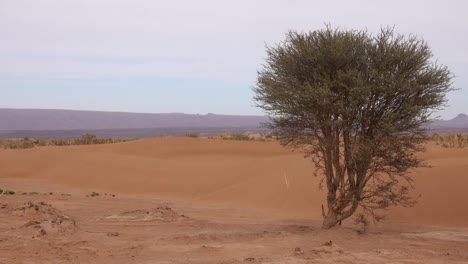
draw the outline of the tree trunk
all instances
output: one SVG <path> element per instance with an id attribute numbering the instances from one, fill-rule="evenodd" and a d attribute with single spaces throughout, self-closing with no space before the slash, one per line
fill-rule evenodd
<path id="1" fill-rule="evenodd" d="M 332 210 L 328 210 L 327 215 L 325 215 L 323 220 L 322 229 L 329 229 L 334 227 L 339 223 L 341 222 L 341 215 L 336 212 Z"/>
<path id="2" fill-rule="evenodd" d="M 342 221 L 353 215 L 356 210 L 357 209 L 359 204 L 358 201 L 354 200 L 353 201 L 351 205 L 348 209 L 348 210 L 343 211 L 343 210 L 338 211 L 331 209 L 333 208 L 328 208 L 328 211 L 326 215 L 325 213 L 323 204 L 322 207 L 322 214 L 324 221 L 323 219 L 322 229 L 329 229 L 334 227 L 338 224 L 342 225 L 341 224 Z"/>

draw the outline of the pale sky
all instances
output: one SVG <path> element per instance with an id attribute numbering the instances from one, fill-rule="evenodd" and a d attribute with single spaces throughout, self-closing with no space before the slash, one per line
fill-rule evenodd
<path id="1" fill-rule="evenodd" d="M 454 86 L 461 89 L 448 95 L 449 107 L 439 113 L 442 118 L 451 118 L 460 112 L 468 113 L 468 1 L 373 0 L 365 1 L 320 1 L 292 0 L 286 1 L 264 0 L 256 1 L 238 0 L 227 1 L 217 0 L 177 1 L 133 0 L 0 0 L 0 108 L 43 108 L 143 112 L 161 113 L 166 112 L 235 114 L 256 115 L 263 113 L 254 105 L 252 88 L 255 84 L 256 74 L 265 57 L 265 44 L 272 45 L 282 40 L 289 29 L 304 31 L 322 29 L 326 23 L 348 29 L 367 29 L 371 32 L 378 32 L 381 26 L 393 26 L 398 33 L 418 35 L 427 41 L 439 63 L 448 66 L 455 75 Z"/>

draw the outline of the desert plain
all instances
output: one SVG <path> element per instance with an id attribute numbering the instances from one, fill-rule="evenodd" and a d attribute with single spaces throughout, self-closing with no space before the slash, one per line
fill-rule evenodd
<path id="1" fill-rule="evenodd" d="M 387 220 L 372 225 L 365 232 L 349 218 L 339 227 L 326 231 L 321 229 L 321 205 L 325 203 L 325 191 L 318 188 L 320 177 L 315 177 L 312 163 L 303 157 L 301 152 L 283 148 L 276 142 L 242 141 L 176 137 L 167 137 L 103 145 L 52 147 L 38 147 L 22 150 L 0 149 L 0 188 L 15 190 L 15 195 L 0 195 L 0 263 L 264 263 L 468 263 L 468 148 L 444 148 L 431 144 L 427 144 L 427 151 L 419 155 L 432 167 L 412 171 L 416 188 L 413 193 L 420 197 L 417 206 L 410 208 L 392 208 L 385 212 Z"/>

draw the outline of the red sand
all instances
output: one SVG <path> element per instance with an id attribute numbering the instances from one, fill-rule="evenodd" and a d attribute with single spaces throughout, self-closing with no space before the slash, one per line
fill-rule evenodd
<path id="1" fill-rule="evenodd" d="M 261 223 L 270 232 L 286 232 L 280 228 L 284 223 L 305 225 L 317 232 L 317 238 L 326 239 L 329 235 L 347 246 L 354 258 L 344 258 L 352 263 L 358 263 L 364 259 L 373 262 L 371 256 L 359 258 L 348 240 L 361 239 L 350 230 L 355 229 L 351 220 L 347 221 L 341 231 L 320 232 L 320 208 L 325 196 L 324 192 L 318 190 L 319 178 L 313 176 L 313 165 L 299 153 L 284 149 L 274 142 L 253 142 L 184 138 L 159 138 L 107 145 L 56 147 L 40 147 L 24 150 L 0 150 L 0 187 L 28 192 L 54 192 L 54 195 L 20 195 L 0 197 L 0 202 L 9 207 L 28 201 L 47 201 L 76 217 L 86 215 L 95 221 L 97 216 L 104 217 L 106 212 L 115 214 L 144 208 L 150 209 L 161 203 L 170 203 L 195 217 L 204 221 L 223 223 L 240 223 L 232 229 L 253 235 L 256 241 L 264 239 L 266 244 L 272 243 L 265 252 L 271 255 L 259 262 L 260 257 L 254 258 L 255 263 L 303 263 L 317 256 L 313 255 L 308 258 L 289 258 L 277 254 L 285 244 L 293 246 L 295 242 L 308 243 L 308 238 L 297 234 L 302 228 L 289 232 L 297 235 L 281 237 L 281 244 L 271 242 L 279 238 L 265 237 L 250 230 L 252 222 Z M 390 209 L 387 223 L 371 228 L 377 233 L 388 232 L 392 233 L 381 247 L 390 248 L 402 241 L 411 242 L 424 240 L 432 251 L 446 247 L 453 247 L 462 252 L 468 252 L 468 235 L 462 241 L 450 239 L 450 243 L 440 237 L 453 237 L 441 230 L 465 234 L 468 226 L 468 149 L 447 149 L 429 144 L 427 152 L 420 154 L 434 168 L 423 168 L 413 173 L 416 187 L 415 194 L 422 194 L 417 207 Z M 218 256 L 229 256 L 226 263 L 236 263 L 236 254 L 253 252 L 236 245 L 228 253 L 218 254 L 213 258 L 203 252 L 192 252 L 200 263 L 218 263 L 225 261 Z M 141 226 L 131 230 L 132 238 L 115 238 L 125 245 L 131 241 L 145 240 L 146 235 Z M 117 259 L 85 251 L 80 257 L 92 262 L 110 262 Z M 16 259 L 4 261 L 1 256 L 5 252 L 28 254 L 10 244 L 11 252 L 3 244 L 9 239 L 0 237 L 0 263 L 9 263 Z M 245 238 L 240 235 L 218 240 L 220 247 L 226 248 L 226 240 L 242 244 L 246 243 Z M 180 254 L 162 254 L 171 261 L 160 263 L 186 263 Z M 415 230 L 430 230 L 422 236 L 403 236 L 404 231 Z M 0 219 L 4 223 L 1 230 L 9 230 L 8 223 L 18 226 L 20 219 Z M 178 242 L 177 247 L 187 246 L 194 239 L 187 234 Z M 169 233 L 184 227 L 189 224 L 178 222 L 164 232 Z M 78 229 L 82 225 L 91 229 L 93 225 L 87 219 L 77 220 Z M 106 247 L 103 240 L 96 239 L 97 250 L 113 251 Z M 415 258 L 422 261 L 418 254 L 414 252 L 392 260 Z M 447 261 L 468 261 L 468 255 L 460 255 Z M 53 259 L 45 252 L 38 254 L 45 263 Z M 84 196 L 93 191 L 99 192 L 101 197 L 93 198 Z M 96 225 L 96 230 L 101 229 L 107 230 L 112 223 Z M 208 225 L 217 234 L 222 233 L 223 227 Z M 220 251 L 217 247 L 203 248 L 199 251 Z M 155 248 L 140 255 L 151 258 Z M 24 239 L 19 235 L 10 239 L 19 243 Z M 117 194 L 116 198 L 102 197 L 104 193 Z M 198 237 L 194 243 L 211 244 Z M 377 238 L 373 237 L 363 244 L 375 243 Z M 392 258 L 375 258 L 375 263 Z M 38 243 L 38 250 L 48 247 Z M 78 239 L 68 236 L 69 243 Z M 70 192 L 71 197 L 58 195 Z M 294 246 L 287 255 L 294 254 Z M 436 242 L 430 242 L 435 237 L 439 238 Z M 19 256 L 19 263 L 26 259 Z M 289 184 L 289 189 L 285 181 L 285 174 Z M 65 254 L 74 255 L 65 249 Z M 241 262 L 249 261 L 239 257 Z M 166 252 L 178 251 L 173 248 Z M 147 261 L 143 257 L 139 262 Z"/>

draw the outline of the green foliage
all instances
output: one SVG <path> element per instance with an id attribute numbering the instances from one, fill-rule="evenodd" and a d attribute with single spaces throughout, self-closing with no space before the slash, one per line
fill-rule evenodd
<path id="1" fill-rule="evenodd" d="M 12 190 L 7 190 L 9 189 L 5 190 L 0 189 L 0 193 L 2 193 L 2 191 L 4 195 L 14 195 L 16 192 Z"/>
<path id="2" fill-rule="evenodd" d="M 327 197 L 328 213 L 324 215 L 324 228 L 329 228 L 352 215 L 360 205 L 370 215 L 375 215 L 373 211 L 393 205 L 412 205 L 416 202 L 402 186 L 412 186 L 412 179 L 407 173 L 410 169 L 423 165 L 414 153 L 424 150 L 423 143 L 428 140 L 426 130 L 423 126 L 429 122 L 433 111 L 440 108 L 446 101 L 446 93 L 452 90 L 452 75 L 448 69 L 433 62 L 431 48 L 422 40 L 414 36 L 405 37 L 396 33 L 391 29 L 382 29 L 379 35 L 373 35 L 365 31 L 334 29 L 329 26 L 325 29 L 304 33 L 291 31 L 286 35 L 286 40 L 274 46 L 268 47 L 266 62 L 258 74 L 255 98 L 258 104 L 271 118 L 269 125 L 282 145 L 302 149 L 314 163 L 318 173 L 322 175 L 328 191 Z"/>

